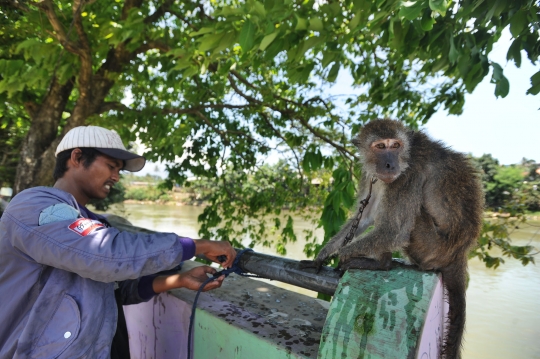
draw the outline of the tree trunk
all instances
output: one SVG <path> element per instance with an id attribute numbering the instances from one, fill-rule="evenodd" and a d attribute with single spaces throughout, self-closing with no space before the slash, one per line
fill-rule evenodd
<path id="1" fill-rule="evenodd" d="M 52 178 L 37 178 L 38 169 L 42 166 L 43 156 L 57 136 L 58 127 L 74 84 L 73 79 L 64 84 L 58 83 L 57 79 L 53 79 L 50 89 L 44 100 L 40 106 L 28 103 L 26 107 L 32 121 L 28 134 L 22 145 L 21 152 L 14 185 L 14 195 L 27 188 L 38 185 L 50 185 L 52 182 Z"/>
<path id="2" fill-rule="evenodd" d="M 79 40 L 75 42 L 69 40 L 69 36 L 63 33 L 54 9 L 49 1 L 38 7 L 46 14 L 52 26 L 58 28 L 57 39 L 64 45 L 66 49 L 79 57 L 81 65 L 77 79 L 73 79 L 65 84 L 60 84 L 54 78 L 50 89 L 41 104 L 31 103 L 25 104 L 32 121 L 28 134 L 23 143 L 14 186 L 15 194 L 27 188 L 40 185 L 50 185 L 54 183 L 52 175 L 55 164 L 54 154 L 58 145 L 65 134 L 72 128 L 83 125 L 90 116 L 101 113 L 106 98 L 115 82 L 114 78 L 125 69 L 124 68 L 137 53 L 146 49 L 146 45 L 142 45 L 140 50 L 131 51 L 127 49 L 126 44 L 129 40 L 109 50 L 105 61 L 94 73 L 91 47 L 81 19 L 79 1 L 74 1 L 73 6 L 74 19 L 73 24 Z M 77 83 L 79 96 L 64 127 L 59 132 L 59 125 L 75 83 Z M 126 0 L 122 9 L 122 19 L 126 20 L 130 9 L 140 7 L 143 0 Z"/>
<path id="3" fill-rule="evenodd" d="M 32 123 L 28 134 L 23 144 L 14 186 L 14 194 L 31 187 L 42 185 L 52 185 L 54 181 L 52 176 L 55 165 L 55 152 L 58 145 L 65 134 L 74 127 L 83 126 L 88 118 L 95 114 L 99 114 L 105 99 L 115 82 L 107 77 L 113 71 L 103 68 L 91 77 L 89 88 L 84 92 L 79 89 L 81 96 L 77 99 L 71 115 L 62 129 L 58 134 L 58 127 L 71 92 L 73 88 L 74 80 L 62 85 L 54 81 L 50 91 L 41 105 L 28 104 L 27 109 L 32 119 Z M 117 72 L 123 71 L 120 62 L 128 62 L 131 54 L 125 51 L 110 51 L 111 60 L 106 64 Z"/>

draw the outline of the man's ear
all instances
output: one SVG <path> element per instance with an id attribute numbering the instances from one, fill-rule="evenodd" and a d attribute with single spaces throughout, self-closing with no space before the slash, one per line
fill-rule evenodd
<path id="1" fill-rule="evenodd" d="M 70 160 L 68 161 L 70 165 L 76 168 L 82 165 L 81 160 L 82 153 L 81 149 L 77 148 L 74 148 L 71 153 Z"/>

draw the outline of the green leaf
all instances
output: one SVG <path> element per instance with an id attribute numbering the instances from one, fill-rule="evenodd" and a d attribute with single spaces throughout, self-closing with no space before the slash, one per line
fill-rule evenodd
<path id="1" fill-rule="evenodd" d="M 425 12 L 423 18 L 422 16 L 421 25 L 422 30 L 427 31 L 429 31 L 433 29 L 433 25 L 437 22 L 436 21 L 435 19 L 431 17 L 431 15 L 429 11 L 428 11 L 426 12 Z"/>
<path id="2" fill-rule="evenodd" d="M 321 64 L 323 68 L 325 68 L 336 59 L 338 53 L 334 52 L 327 51 L 323 53 L 323 58 Z"/>
<path id="3" fill-rule="evenodd" d="M 265 6 L 261 3 L 257 1 L 254 1 L 253 5 L 253 9 L 254 13 L 258 15 L 263 18 L 266 17 L 266 13 Z"/>
<path id="4" fill-rule="evenodd" d="M 213 52 L 213 56 L 214 55 L 228 48 L 234 44 L 238 35 L 234 32 L 229 32 L 221 39 L 216 47 Z"/>
<path id="5" fill-rule="evenodd" d="M 415 1 L 404 1 L 401 3 L 401 7 L 399 12 L 399 16 L 400 18 L 404 18 L 408 20 L 413 20 L 419 17 L 422 11 L 425 6 L 425 1 L 423 0 L 417 0 Z"/>
<path id="6" fill-rule="evenodd" d="M 498 97 L 503 97 L 503 98 L 507 96 L 509 92 L 509 83 L 506 77 L 504 76 L 502 67 L 498 64 L 493 62 L 491 64 L 493 68 L 493 73 L 491 82 L 496 84 L 495 91 L 495 96 Z"/>
<path id="7" fill-rule="evenodd" d="M 372 2 L 373 1 L 367 0 L 354 0 L 353 2 L 355 11 L 356 10 L 367 11 L 371 8 Z"/>
<path id="8" fill-rule="evenodd" d="M 515 64 L 518 69 L 521 65 L 521 38 L 518 38 L 513 41 L 507 53 L 507 59 L 509 62 L 512 58 L 513 59 Z"/>
<path id="9" fill-rule="evenodd" d="M 338 191 L 334 192 L 332 205 L 335 212 L 339 212 L 342 201 L 342 193 Z"/>
<path id="10" fill-rule="evenodd" d="M 323 22 L 320 18 L 316 17 L 309 19 L 309 25 L 308 29 L 312 31 L 316 31 L 319 32 L 323 30 L 324 28 Z"/>
<path id="11" fill-rule="evenodd" d="M 313 153 L 311 152 L 306 152 L 304 156 L 304 158 L 302 162 L 302 167 L 304 171 L 305 172 L 310 172 L 311 170 L 311 158 L 313 155 Z"/>
<path id="12" fill-rule="evenodd" d="M 429 5 L 430 9 L 441 14 L 443 16 L 445 16 L 448 4 L 447 4 L 446 0 L 429 0 Z"/>
<path id="13" fill-rule="evenodd" d="M 272 10 L 275 4 L 275 1 L 273 0 L 265 0 L 264 2 L 264 6 L 267 11 L 268 11 Z"/>
<path id="14" fill-rule="evenodd" d="M 191 66 L 184 71 L 183 76 L 184 78 L 188 78 L 193 76 L 199 73 L 199 69 L 197 67 L 193 66 Z"/>
<path id="15" fill-rule="evenodd" d="M 361 18 L 361 11 L 358 11 L 354 16 L 349 23 L 349 26 L 348 26 L 350 30 L 353 30 L 357 28 L 360 22 Z"/>
<path id="16" fill-rule="evenodd" d="M 392 36 L 388 37 L 392 40 L 392 46 L 397 49 L 400 49 L 403 44 L 403 36 L 404 34 L 402 26 L 401 21 L 397 20 L 398 21 L 392 21 L 389 27 L 389 30 Z"/>
<path id="17" fill-rule="evenodd" d="M 255 26 L 250 20 L 246 20 L 244 24 L 240 33 L 240 37 L 239 41 L 243 51 L 247 52 L 252 49 L 254 44 L 256 27 Z"/>
<path id="18" fill-rule="evenodd" d="M 192 37 L 209 33 L 214 32 L 214 28 L 212 27 L 204 27 L 199 30 L 200 31 L 190 33 L 189 36 Z"/>
<path id="19" fill-rule="evenodd" d="M 308 29 L 307 28 L 307 20 L 303 18 L 301 18 L 297 16 L 296 19 L 297 19 L 297 23 L 295 29 L 296 31 L 300 31 Z"/>
<path id="20" fill-rule="evenodd" d="M 223 38 L 224 34 L 225 33 L 221 33 L 219 34 L 212 34 L 206 35 L 202 37 L 198 40 L 200 44 L 198 48 L 199 51 L 204 52 L 208 51 L 216 47 L 221 39 Z"/>
<path id="21" fill-rule="evenodd" d="M 510 23 L 510 31 L 513 37 L 517 38 L 522 31 L 526 28 L 527 22 L 527 14 L 524 10 L 520 10 L 511 18 Z"/>
<path id="22" fill-rule="evenodd" d="M 326 79 L 329 82 L 334 82 L 336 79 L 340 69 L 340 64 L 337 62 L 336 61 L 330 70 Z"/>
<path id="23" fill-rule="evenodd" d="M 268 35 L 263 38 L 260 44 L 259 49 L 259 50 L 263 51 L 273 42 L 276 37 L 278 33 L 279 32 L 275 32 L 273 33 Z"/>
<path id="24" fill-rule="evenodd" d="M 176 62 L 176 64 L 173 69 L 177 70 L 181 70 L 186 68 L 192 65 L 191 58 L 189 57 L 183 57 L 185 58 L 178 59 Z"/>
<path id="25" fill-rule="evenodd" d="M 302 50 L 297 55 L 296 60 L 298 61 L 300 60 L 299 56 L 303 56 L 305 52 L 312 48 L 313 48 L 324 43 L 324 39 L 316 36 L 312 36 L 303 43 Z"/>
<path id="26" fill-rule="evenodd" d="M 16 48 L 15 53 L 20 53 L 21 51 L 22 50 L 34 47 L 35 46 L 43 45 L 42 44 L 39 40 L 31 38 L 21 42 Z"/>
<path id="27" fill-rule="evenodd" d="M 448 55 L 450 63 L 453 64 L 455 63 L 459 55 L 459 51 L 455 48 L 454 41 L 454 37 L 451 36 L 450 39 L 450 46 L 449 55 Z"/>
<path id="28" fill-rule="evenodd" d="M 536 95 L 540 93 L 540 70 L 531 77 L 531 88 L 528 89 L 527 94 L 529 94 Z"/>

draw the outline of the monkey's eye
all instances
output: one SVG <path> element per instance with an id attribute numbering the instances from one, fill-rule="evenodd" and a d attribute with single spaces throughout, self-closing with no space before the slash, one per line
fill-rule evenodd
<path id="1" fill-rule="evenodd" d="M 385 147 L 386 146 L 382 143 L 380 143 L 375 146 L 379 149 L 384 149 Z"/>
<path id="2" fill-rule="evenodd" d="M 396 142 L 393 144 L 392 143 L 392 148 L 399 148 L 400 147 L 400 143 Z"/>

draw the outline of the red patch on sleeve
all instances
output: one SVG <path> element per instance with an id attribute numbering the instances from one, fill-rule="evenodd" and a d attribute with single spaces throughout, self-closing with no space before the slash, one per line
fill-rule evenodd
<path id="1" fill-rule="evenodd" d="M 86 236 L 92 232 L 96 229 L 101 227 L 105 227 L 104 224 L 98 221 L 89 219 L 87 218 L 80 218 L 68 226 L 69 229 L 78 234 L 82 236 Z"/>

